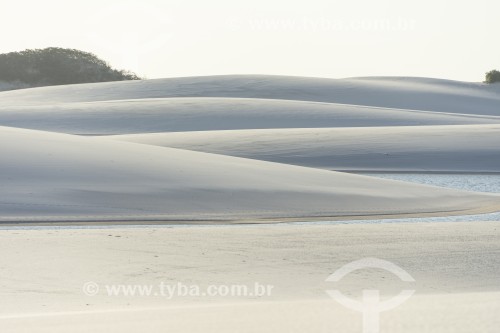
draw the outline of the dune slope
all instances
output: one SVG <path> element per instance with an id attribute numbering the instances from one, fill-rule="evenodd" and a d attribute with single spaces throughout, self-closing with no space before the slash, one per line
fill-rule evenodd
<path id="1" fill-rule="evenodd" d="M 468 126 L 423 126 L 360 128 L 323 128 L 215 131 L 127 135 L 109 136 L 110 139 L 242 157 L 312 167 L 338 170 L 403 171 L 478 172 L 500 172 L 500 125 L 470 125 Z"/>
<path id="2" fill-rule="evenodd" d="M 351 105 L 283 100 L 238 98 L 160 98 L 158 99 L 147 99 L 81 103 L 65 103 L 53 105 L 0 107 L 0 126 L 24 128 L 73 134 L 94 135 L 164 132 L 253 129 L 296 128 L 398 126 L 480 124 L 500 123 L 500 117 L 450 114 L 434 112 L 425 112 Z"/>
<path id="3" fill-rule="evenodd" d="M 0 163 L 0 221 L 43 221 L 80 220 L 91 221 L 118 220 L 122 221 L 147 220 L 240 220 L 256 219 L 407 214 L 447 214 L 496 210 L 500 202 L 500 197 L 493 195 L 483 195 L 307 168 L 182 150 L 66 135 L 1 127 L 0 141 L 10 143 L 0 146 L 0 155 L 9 157 Z"/>

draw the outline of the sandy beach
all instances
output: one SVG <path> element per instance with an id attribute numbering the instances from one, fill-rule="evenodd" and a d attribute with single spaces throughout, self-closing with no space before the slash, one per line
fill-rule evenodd
<path id="1" fill-rule="evenodd" d="M 135 332 L 139 327 L 155 332 L 171 331 L 176 332 L 253 332 L 256 324 L 265 332 L 324 332 L 328 331 L 359 332 L 361 328 L 361 314 L 342 306 L 326 294 L 325 290 L 338 289 L 349 297 L 358 298 L 363 289 L 378 289 L 384 298 L 391 298 L 403 289 L 415 289 L 415 295 L 402 305 L 381 315 L 381 332 L 496 332 L 499 324 L 496 314 L 500 308 L 499 258 L 500 230 L 496 222 L 457 223 L 370 224 L 352 225 L 279 225 L 224 227 L 123 228 L 83 229 L 2 230 L 0 234 L 2 278 L 1 282 L 0 325 L 2 332 L 66 332 L 68 322 L 74 332 L 89 330 L 93 332 Z M 103 285 L 158 285 L 162 282 L 201 286 L 237 284 L 252 286 L 256 283 L 274 286 L 271 295 L 264 297 L 202 297 L 178 296 L 170 298 L 149 296 L 108 296 Z M 416 282 L 403 282 L 391 273 L 376 269 L 353 272 L 338 283 L 325 281 L 328 276 L 347 263 L 366 257 L 373 257 L 393 262 L 410 274 Z M 88 281 L 101 285 L 101 291 L 94 296 L 87 296 L 81 289 Z"/>

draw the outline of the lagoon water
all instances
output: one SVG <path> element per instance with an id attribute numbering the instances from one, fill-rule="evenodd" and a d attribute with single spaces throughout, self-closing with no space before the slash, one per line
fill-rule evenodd
<path id="1" fill-rule="evenodd" d="M 429 185 L 445 187 L 478 192 L 500 193 L 500 174 L 432 174 L 392 173 L 369 173 L 364 175 L 389 179 L 405 181 Z"/>
<path id="2" fill-rule="evenodd" d="M 463 190 L 478 192 L 500 193 L 500 174 L 457 174 L 403 173 L 363 173 L 363 175 L 383 178 L 411 182 L 435 186 L 445 187 Z M 339 224 L 372 223 L 392 223 L 425 222 L 439 222 L 494 221 L 500 221 L 500 212 L 488 214 L 441 217 L 411 218 L 372 220 L 341 221 L 323 222 L 316 222 L 316 223 Z"/>

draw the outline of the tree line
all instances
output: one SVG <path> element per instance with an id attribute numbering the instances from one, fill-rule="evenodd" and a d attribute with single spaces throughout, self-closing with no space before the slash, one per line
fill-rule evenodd
<path id="1" fill-rule="evenodd" d="M 21 83 L 33 86 L 59 85 L 70 84 L 100 82 L 133 80 L 142 79 L 134 73 L 129 71 L 113 69 L 108 63 L 91 53 L 73 49 L 51 47 L 43 49 L 29 49 L 19 52 L 15 52 L 0 54 L 0 81 L 15 83 Z"/>

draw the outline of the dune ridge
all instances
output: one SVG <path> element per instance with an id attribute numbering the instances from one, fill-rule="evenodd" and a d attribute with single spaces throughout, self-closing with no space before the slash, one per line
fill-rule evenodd
<path id="1" fill-rule="evenodd" d="M 132 134 L 162 132 L 204 131 L 248 129 L 305 128 L 350 127 L 404 126 L 431 125 L 500 124 L 500 116 L 491 116 L 456 114 L 426 111 L 396 109 L 340 104 L 269 99 L 185 97 L 187 98 L 166 98 L 74 103 L 65 103 L 50 105 L 0 107 L 0 125 L 4 126 L 82 135 Z"/>
<path id="2" fill-rule="evenodd" d="M 126 99 L 180 97 L 227 97 L 280 99 L 310 101 L 421 110 L 471 114 L 500 115 L 498 107 L 500 100 L 500 85 L 490 85 L 433 79 L 388 77 L 367 79 L 363 78 L 333 79 L 261 75 L 224 75 L 218 76 L 176 78 L 120 82 L 60 86 L 10 91 L 0 93 L 0 106 L 17 105 L 33 105 L 96 101 L 104 101 Z"/>

